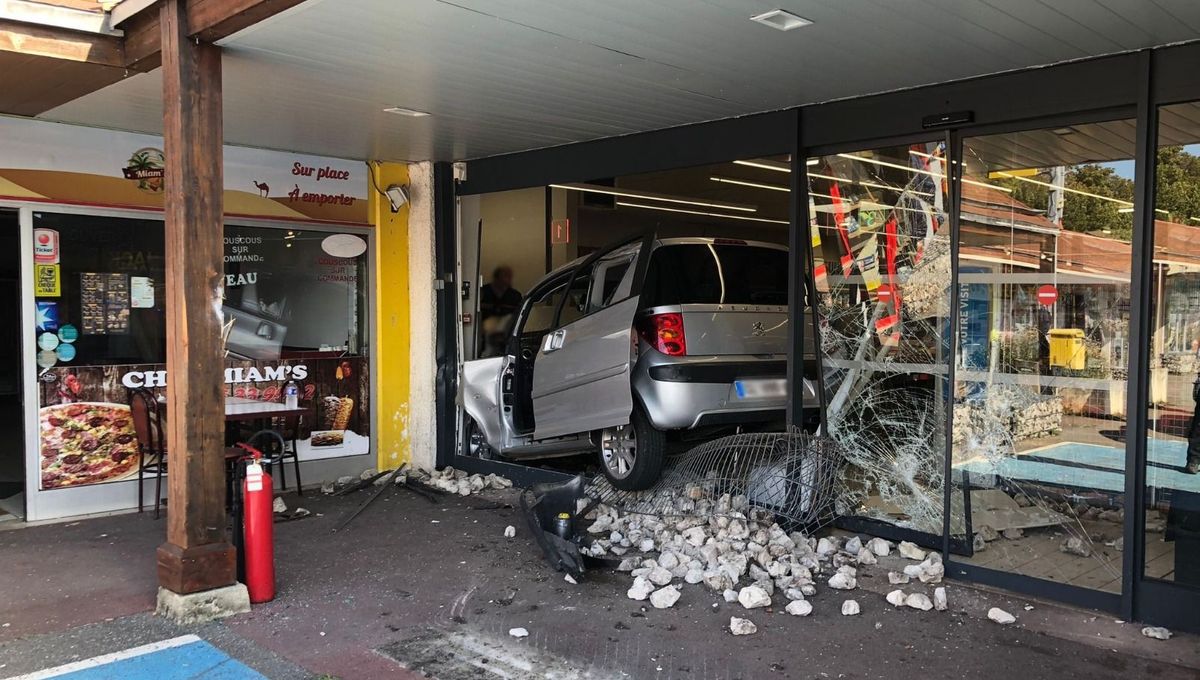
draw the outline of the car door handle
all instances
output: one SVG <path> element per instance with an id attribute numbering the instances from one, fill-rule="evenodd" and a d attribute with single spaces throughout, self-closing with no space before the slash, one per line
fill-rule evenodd
<path id="1" fill-rule="evenodd" d="M 552 352 L 562 348 L 565 342 L 565 329 L 560 329 L 548 335 L 543 345 L 543 354 Z"/>

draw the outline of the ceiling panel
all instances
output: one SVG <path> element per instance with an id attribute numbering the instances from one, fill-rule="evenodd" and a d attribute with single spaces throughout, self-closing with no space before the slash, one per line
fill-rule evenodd
<path id="1" fill-rule="evenodd" d="M 226 138 L 232 143 L 355 158 L 460 160 L 728 117 L 968 77 L 1197 38 L 1200 4 L 1194 0 L 839 0 L 605 0 L 405 0 L 311 0 L 225 40 Z M 132 77 L 46 113 L 46 118 L 147 132 L 160 130 L 160 76 L 154 72 Z M 781 6 L 813 21 L 814 25 L 784 33 L 749 21 L 747 17 Z M 431 112 L 427 118 L 406 118 L 381 112 L 391 105 Z"/>

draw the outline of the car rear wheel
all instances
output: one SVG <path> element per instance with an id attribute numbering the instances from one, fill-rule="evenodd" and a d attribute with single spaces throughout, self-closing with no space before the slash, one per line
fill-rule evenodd
<path id="1" fill-rule="evenodd" d="M 600 457 L 603 472 L 614 487 L 623 490 L 640 490 L 648 488 L 658 480 L 664 463 L 666 444 L 665 434 L 653 427 L 639 409 L 635 407 L 630 424 L 606 428 L 600 432 Z"/>

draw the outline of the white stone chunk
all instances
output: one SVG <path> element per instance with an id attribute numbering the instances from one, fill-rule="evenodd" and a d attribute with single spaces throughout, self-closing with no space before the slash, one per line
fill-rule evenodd
<path id="1" fill-rule="evenodd" d="M 844 551 L 855 556 L 862 549 L 863 545 L 860 537 L 856 535 L 847 540 L 843 548 Z"/>
<path id="2" fill-rule="evenodd" d="M 1154 639 L 1166 641 L 1172 637 L 1172 633 L 1169 629 L 1162 627 L 1146 626 L 1148 627 L 1143 627 L 1141 631 L 1143 636 Z"/>
<path id="3" fill-rule="evenodd" d="M 753 634 L 757 632 L 757 628 L 754 623 L 747 619 L 735 617 L 731 617 L 729 626 L 732 634 L 737 636 Z"/>
<path id="4" fill-rule="evenodd" d="M 661 566 L 652 569 L 646 578 L 654 585 L 659 586 L 666 586 L 672 581 L 673 577 L 671 572 Z"/>
<path id="5" fill-rule="evenodd" d="M 895 607 L 900 607 L 905 605 L 906 594 L 902 590 L 898 589 L 890 592 L 886 595 L 887 602 Z"/>
<path id="6" fill-rule="evenodd" d="M 737 602 L 739 597 L 739 593 L 732 589 L 727 589 L 723 591 L 723 597 L 726 602 L 729 603 Z"/>
<path id="7" fill-rule="evenodd" d="M 858 615 L 861 611 L 858 602 L 852 599 L 844 601 L 841 607 L 841 612 L 843 616 L 849 616 Z"/>
<path id="8" fill-rule="evenodd" d="M 907 559 L 918 561 L 926 559 L 927 553 L 915 544 L 907 541 L 904 541 L 899 544 L 899 552 L 901 556 Z"/>
<path id="9" fill-rule="evenodd" d="M 905 599 L 905 606 L 923 611 L 929 611 L 935 606 L 929 597 L 922 593 L 911 593 Z"/>
<path id="10" fill-rule="evenodd" d="M 1013 615 L 997 607 L 994 607 L 988 610 L 987 616 L 990 620 L 1003 625 L 1014 623 L 1016 619 Z"/>
<path id="11" fill-rule="evenodd" d="M 870 550 L 865 547 L 861 547 L 857 554 L 856 560 L 858 564 L 868 566 L 877 564 L 878 560 L 876 555 Z"/>
<path id="12" fill-rule="evenodd" d="M 679 565 L 679 557 L 672 552 L 664 550 L 657 560 L 658 565 L 663 568 L 669 570 L 674 568 Z"/>
<path id="13" fill-rule="evenodd" d="M 888 573 L 889 583 L 893 585 L 900 585 L 910 583 L 910 577 L 906 574 L 892 571 Z"/>
<path id="14" fill-rule="evenodd" d="M 934 606 L 937 611 L 944 611 L 948 609 L 948 604 L 946 590 L 944 587 L 937 587 L 934 592 L 933 602 Z"/>
<path id="15" fill-rule="evenodd" d="M 812 604 L 805 600 L 799 599 L 791 602 L 785 607 L 786 614 L 787 613 L 794 616 L 808 616 L 813 610 Z"/>
<path id="16" fill-rule="evenodd" d="M 505 528 L 504 533 L 504 537 L 509 538 L 514 538 L 516 534 L 516 530 L 514 526 L 510 525 Z"/>
<path id="17" fill-rule="evenodd" d="M 669 608 L 675 604 L 680 597 L 680 593 L 675 586 L 667 586 L 653 592 L 649 598 L 652 605 L 658 609 L 664 609 Z"/>
<path id="18" fill-rule="evenodd" d="M 866 546 L 873 553 L 879 557 L 890 555 L 891 543 L 881 538 L 876 537 L 869 540 Z"/>
<path id="19" fill-rule="evenodd" d="M 523 638 L 528 637 L 529 633 L 528 630 L 522 627 L 518 627 L 509 629 L 509 635 L 516 638 Z"/>
<path id="20" fill-rule="evenodd" d="M 704 527 L 693 527 L 682 533 L 682 537 L 687 543 L 697 548 L 703 546 L 707 538 L 707 533 Z"/>
<path id="21" fill-rule="evenodd" d="M 645 576 L 638 576 L 634 581 L 632 587 L 628 590 L 627 595 L 630 599 L 641 601 L 645 601 L 654 590 L 654 585 Z"/>
<path id="22" fill-rule="evenodd" d="M 840 590 L 851 590 L 855 588 L 857 584 L 855 577 L 840 571 L 832 576 L 828 581 L 828 585 L 832 588 Z"/>
<path id="23" fill-rule="evenodd" d="M 738 602 L 747 609 L 751 609 L 770 606 L 771 604 L 771 597 L 764 588 L 757 585 L 744 587 L 738 594 Z"/>

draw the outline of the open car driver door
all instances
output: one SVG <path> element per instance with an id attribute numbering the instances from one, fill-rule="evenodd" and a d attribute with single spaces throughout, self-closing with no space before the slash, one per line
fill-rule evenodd
<path id="1" fill-rule="evenodd" d="M 532 396 L 535 426 L 534 439 L 542 439 L 590 431 L 628 423 L 633 409 L 631 374 L 638 346 L 634 325 L 640 302 L 640 292 L 655 238 L 652 234 L 597 252 L 583 261 L 573 272 L 565 295 L 561 301 L 553 330 L 543 338 L 534 364 Z"/>

